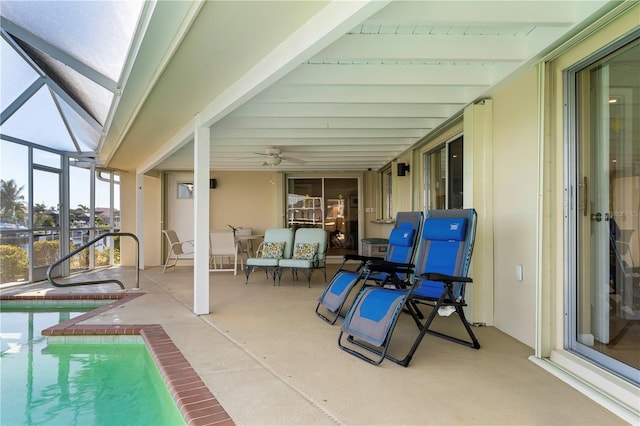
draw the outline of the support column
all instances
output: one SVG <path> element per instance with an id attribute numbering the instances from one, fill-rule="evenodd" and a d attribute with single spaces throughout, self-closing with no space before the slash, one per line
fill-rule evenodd
<path id="1" fill-rule="evenodd" d="M 210 128 L 201 126 L 201 118 L 198 113 L 194 120 L 194 227 L 194 243 L 195 247 L 194 260 L 194 314 L 200 315 L 209 313 L 209 202 L 210 194 L 209 186 L 210 136 Z"/>
<path id="2" fill-rule="evenodd" d="M 475 242 L 471 265 L 473 284 L 468 286 L 465 298 L 469 305 L 469 318 L 471 322 L 483 324 L 489 326 L 493 325 L 494 299 L 493 294 L 494 290 L 493 227 L 494 214 L 493 209 L 493 157 L 492 100 L 486 99 L 465 108 L 464 113 L 464 195 L 463 204 L 465 208 L 476 207 L 478 218 Z"/>
<path id="3" fill-rule="evenodd" d="M 144 173 L 136 173 L 136 225 L 135 233 L 138 238 L 140 243 L 139 248 L 139 258 L 140 260 L 139 269 L 144 269 L 144 241 L 145 243 L 144 234 L 144 225 L 145 221 L 144 208 Z M 125 238 L 121 238 L 121 240 Z"/>

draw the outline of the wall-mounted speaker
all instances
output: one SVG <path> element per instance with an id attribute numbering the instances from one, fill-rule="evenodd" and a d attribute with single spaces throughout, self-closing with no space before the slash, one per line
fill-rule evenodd
<path id="1" fill-rule="evenodd" d="M 210 189 L 215 189 L 217 186 L 217 180 L 215 179 L 210 179 Z"/>
<path id="2" fill-rule="evenodd" d="M 409 164 L 403 163 L 398 163 L 397 166 L 397 176 L 405 176 L 407 172 L 411 171 L 410 170 L 410 168 Z"/>

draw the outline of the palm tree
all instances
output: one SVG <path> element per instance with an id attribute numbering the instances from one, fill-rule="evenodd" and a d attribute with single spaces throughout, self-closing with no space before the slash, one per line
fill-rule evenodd
<path id="1" fill-rule="evenodd" d="M 42 221 L 43 223 L 45 213 L 47 209 L 45 204 L 43 203 L 35 203 L 34 205 L 33 212 L 34 218 L 33 216 L 33 221 L 35 226 L 43 226 Z"/>
<path id="2" fill-rule="evenodd" d="M 0 219 L 6 222 L 17 223 L 23 220 L 25 214 L 24 195 L 21 194 L 25 186 L 18 187 L 16 183 L 13 179 L 7 181 L 0 179 Z"/>

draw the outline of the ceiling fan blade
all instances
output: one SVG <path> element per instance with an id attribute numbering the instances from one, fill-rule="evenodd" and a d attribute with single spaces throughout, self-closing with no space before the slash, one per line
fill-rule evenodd
<path id="1" fill-rule="evenodd" d="M 281 159 L 296 164 L 303 165 L 307 163 L 306 161 L 299 159 L 290 157 L 286 157 L 280 156 Z"/>

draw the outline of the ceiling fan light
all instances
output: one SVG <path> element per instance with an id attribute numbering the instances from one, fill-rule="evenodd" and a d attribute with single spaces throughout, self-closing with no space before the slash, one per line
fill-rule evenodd
<path id="1" fill-rule="evenodd" d="M 265 159 L 265 164 L 272 166 L 274 166 L 279 165 L 282 161 L 282 159 L 276 156 L 270 156 Z"/>

